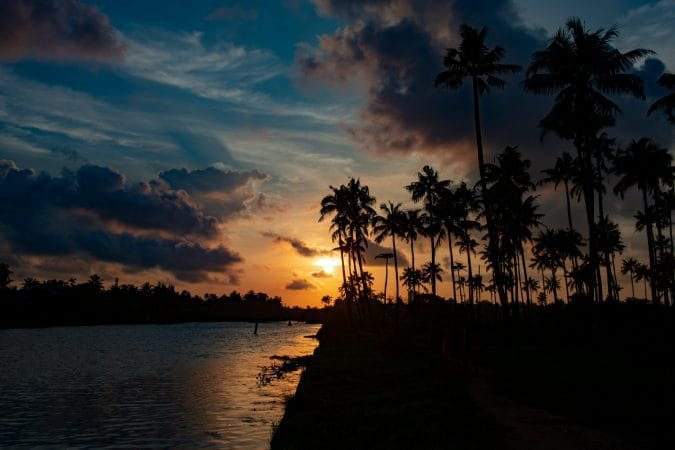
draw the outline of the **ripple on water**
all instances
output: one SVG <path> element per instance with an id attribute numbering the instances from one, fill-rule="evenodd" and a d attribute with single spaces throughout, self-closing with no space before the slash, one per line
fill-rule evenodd
<path id="1" fill-rule="evenodd" d="M 284 398 L 294 392 L 299 376 L 291 376 L 263 387 L 257 385 L 256 376 L 262 366 L 270 364 L 269 355 L 301 356 L 312 353 L 318 341 L 304 337 L 318 332 L 319 325 L 299 324 L 290 328 L 284 323 L 260 324 L 257 337 L 252 334 L 252 325 L 247 323 L 193 323 L 172 325 L 69 327 L 23 330 L 0 330 L 0 412 L 0 446 L 141 447 L 210 447 L 264 448 L 268 445 L 273 423 L 278 422 L 283 412 Z"/>

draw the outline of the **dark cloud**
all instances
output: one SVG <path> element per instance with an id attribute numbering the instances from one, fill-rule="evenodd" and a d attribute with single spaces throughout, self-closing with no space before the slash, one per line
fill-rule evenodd
<path id="1" fill-rule="evenodd" d="M 75 197 L 69 200 L 71 207 L 80 205 L 105 220 L 113 220 L 136 228 L 168 231 L 178 235 L 195 235 L 210 238 L 216 237 L 219 232 L 219 223 L 215 217 L 205 215 L 185 191 L 171 189 L 161 181 L 140 182 L 127 188 L 123 175 L 106 167 L 87 165 L 80 168 L 75 175 Z"/>
<path id="2" fill-rule="evenodd" d="M 311 276 L 315 278 L 332 278 L 333 276 L 333 275 L 322 270 L 320 271 L 311 273 Z"/>
<path id="3" fill-rule="evenodd" d="M 524 27 L 511 0 L 468 1 L 416 0 L 314 0 L 320 13 L 340 19 L 345 24 L 332 34 L 320 36 L 317 46 L 299 45 L 296 60 L 304 78 L 330 84 L 360 81 L 366 85 L 366 99 L 357 125 L 347 126 L 346 131 L 362 149 L 383 153 L 427 152 L 440 156 L 447 162 L 461 165 L 475 172 L 476 164 L 470 83 L 455 92 L 433 86 L 436 74 L 443 70 L 442 61 L 446 48 L 457 46 L 459 25 L 463 23 L 488 27 L 488 46 L 500 45 L 506 49 L 505 62 L 528 66 L 532 52 L 545 46 L 547 37 L 543 31 Z M 553 136 L 547 137 L 545 144 L 538 143 L 541 131 L 536 125 L 550 107 L 552 98 L 535 96 L 525 93 L 520 84 L 522 74 L 506 77 L 507 89 L 482 97 L 481 108 L 487 162 L 507 145 L 518 145 L 525 155 L 535 161 L 535 169 L 547 167 L 566 145 Z M 630 120 L 621 121 L 635 128 Z M 654 67 L 646 65 L 647 70 L 653 71 Z"/>
<path id="4" fill-rule="evenodd" d="M 291 290 L 309 290 L 316 289 L 316 286 L 307 280 L 305 279 L 294 279 L 286 285 L 286 289 Z"/>
<path id="5" fill-rule="evenodd" d="M 262 237 L 271 238 L 276 243 L 281 243 L 285 242 L 291 245 L 294 250 L 300 255 L 306 257 L 312 257 L 331 254 L 330 250 L 315 248 L 311 247 L 301 240 L 296 238 L 281 235 L 271 232 L 263 232 Z"/>
<path id="6" fill-rule="evenodd" d="M 446 47 L 456 45 L 458 25 L 465 22 L 489 28 L 489 44 L 499 44 L 507 49 L 506 61 L 525 65 L 529 60 L 529 54 L 543 43 L 542 36 L 521 28 L 514 7 L 509 0 L 494 0 L 486 3 L 400 0 L 341 1 L 315 0 L 320 12 L 342 18 L 348 24 L 331 35 L 320 36 L 318 48 L 300 47 L 296 58 L 305 77 L 322 81 L 339 82 L 360 75 L 368 87 L 367 102 L 362 111 L 359 125 L 347 128 L 347 133 L 364 148 L 372 151 L 405 153 L 423 151 L 444 154 L 451 148 L 453 160 L 473 159 L 473 130 L 470 93 L 468 85 L 456 93 L 434 87 L 434 78 L 442 69 L 442 59 Z M 536 120 L 531 105 L 541 101 L 523 93 L 514 77 L 507 92 L 493 96 L 509 99 L 495 104 L 492 98 L 484 102 L 485 125 L 492 134 L 500 135 L 500 146 L 519 142 L 518 137 L 525 133 L 536 134 Z M 518 95 L 518 107 L 514 107 L 514 97 Z"/>
<path id="7" fill-rule="evenodd" d="M 75 173 L 64 170 L 59 177 L 18 168 L 12 161 L 0 161 L 0 233 L 15 252 L 32 255 L 81 255 L 103 261 L 119 263 L 140 269 L 159 268 L 172 272 L 179 278 L 192 281 L 206 279 L 208 272 L 226 273 L 243 258 L 223 246 L 209 247 L 203 241 L 221 234 L 218 220 L 205 215 L 195 206 L 186 192 L 170 190 L 164 181 L 152 181 L 127 187 L 123 175 L 109 168 L 89 165 L 83 166 Z"/>
<path id="8" fill-rule="evenodd" d="M 94 7 L 75 0 L 3 0 L 0 4 L 0 60 L 17 60 L 27 58 L 58 60 L 64 59 L 105 60 L 120 57 L 124 50 L 123 44 L 119 41 L 117 32 L 110 24 L 107 17 Z"/>
<path id="9" fill-rule="evenodd" d="M 382 258 L 376 258 L 377 255 L 384 253 L 394 253 L 392 248 L 385 247 L 374 242 L 369 242 L 364 255 L 365 264 L 371 266 L 385 266 L 385 260 Z M 400 248 L 397 247 L 397 259 L 399 268 L 409 266 L 409 263 L 405 254 L 402 253 Z M 392 257 L 389 262 L 390 266 L 393 267 L 394 261 Z"/>
<path id="10" fill-rule="evenodd" d="M 205 169 L 189 170 L 184 168 L 180 169 L 173 169 L 160 173 L 159 177 L 164 180 L 174 189 L 183 189 L 191 193 L 198 192 L 202 193 L 207 192 L 227 192 L 239 189 L 254 181 L 265 181 L 269 179 L 269 175 L 263 173 L 257 170 L 240 171 L 228 170 L 224 170 L 214 167 L 209 167 Z"/>
<path id="11" fill-rule="evenodd" d="M 204 18 L 209 21 L 229 20 L 240 19 L 240 20 L 253 21 L 258 18 L 258 11 L 252 8 L 245 8 L 238 3 L 231 6 L 218 7 Z"/>

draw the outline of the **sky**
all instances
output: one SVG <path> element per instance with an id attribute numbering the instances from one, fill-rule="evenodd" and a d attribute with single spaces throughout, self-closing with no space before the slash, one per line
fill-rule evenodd
<path id="1" fill-rule="evenodd" d="M 357 176 L 381 202 L 392 200 L 413 207 L 404 189 L 426 163 L 439 170 L 443 178 L 475 183 L 477 173 L 469 91 L 449 92 L 433 87 L 433 78 L 442 68 L 443 49 L 457 44 L 457 30 L 462 23 L 488 27 L 488 43 L 506 48 L 505 62 L 524 65 L 568 17 L 579 16 L 590 29 L 617 26 L 621 34 L 614 44 L 621 50 L 645 47 L 657 53 L 633 69 L 644 77 L 648 101 L 620 100 L 624 112 L 610 133 L 621 145 L 646 135 L 672 150 L 673 130 L 662 117 L 645 117 L 648 103 L 664 93 L 655 84 L 662 71 L 675 71 L 675 1 L 618 0 L 550 2 L 530 0 L 445 1 L 437 0 L 259 0 L 244 1 L 4 0 L 0 6 L 0 260 L 10 263 L 17 281 L 26 277 L 86 279 L 95 272 L 107 283 L 167 282 L 199 294 L 254 290 L 281 296 L 287 305 L 319 305 L 322 294 L 335 295 L 339 276 L 326 222 L 318 223 L 320 199 L 335 187 Z M 542 142 L 536 124 L 552 100 L 524 94 L 519 84 L 523 75 L 514 75 L 504 90 L 482 98 L 487 161 L 507 145 L 515 145 L 532 161 L 534 178 L 570 145 L 548 135 Z M 633 229 L 636 195 L 629 194 L 625 203 L 609 194 L 606 201 L 612 218 L 621 225 L 628 253 L 644 258 L 644 236 Z M 545 186 L 538 192 L 547 225 L 563 226 L 565 210 L 562 193 Z M 372 257 L 386 248 L 371 244 L 366 262 L 376 278 L 376 290 L 382 290 L 383 262 Z M 416 260 L 429 259 L 425 242 L 417 243 Z M 574 216 L 582 229 L 581 204 L 576 204 Z M 399 252 L 404 266 L 410 255 L 405 248 Z M 448 283 L 441 283 L 439 294 L 449 295 Z"/>

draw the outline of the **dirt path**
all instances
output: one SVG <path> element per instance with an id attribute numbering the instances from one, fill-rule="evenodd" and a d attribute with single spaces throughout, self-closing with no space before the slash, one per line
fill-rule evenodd
<path id="1" fill-rule="evenodd" d="M 576 424 L 565 418 L 540 409 L 518 403 L 497 393 L 494 387 L 485 375 L 477 375 L 475 379 L 467 383 L 467 388 L 479 407 L 485 412 L 507 428 L 507 435 L 505 439 L 505 449 L 526 450 L 532 449 L 541 450 L 636 450 L 636 448 L 609 434 L 595 430 Z"/>

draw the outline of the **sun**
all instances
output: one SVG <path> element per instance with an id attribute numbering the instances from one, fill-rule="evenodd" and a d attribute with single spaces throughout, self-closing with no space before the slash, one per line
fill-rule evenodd
<path id="1" fill-rule="evenodd" d="M 319 267 L 326 273 L 332 274 L 335 268 L 340 264 L 340 259 L 333 257 L 325 257 L 319 259 L 315 261 L 314 265 Z"/>

